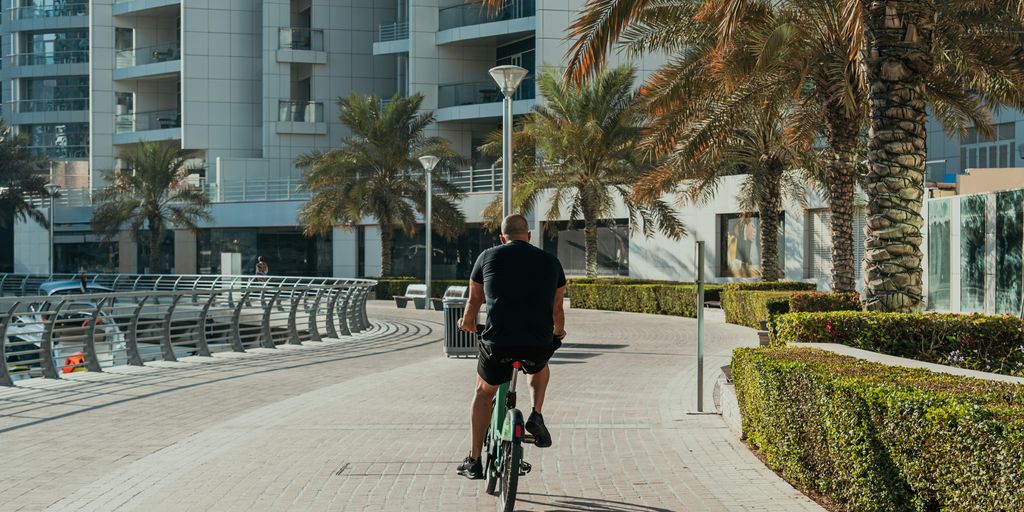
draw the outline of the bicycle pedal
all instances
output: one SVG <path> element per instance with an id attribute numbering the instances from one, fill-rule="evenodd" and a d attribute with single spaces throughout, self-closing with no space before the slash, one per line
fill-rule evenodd
<path id="1" fill-rule="evenodd" d="M 536 438 L 531 435 L 527 434 L 523 436 L 522 442 L 528 444 L 536 444 Z"/>
<path id="2" fill-rule="evenodd" d="M 532 470 L 532 465 L 524 461 L 521 461 L 520 466 L 520 470 L 519 475 L 522 476 L 526 475 L 528 473 Z"/>

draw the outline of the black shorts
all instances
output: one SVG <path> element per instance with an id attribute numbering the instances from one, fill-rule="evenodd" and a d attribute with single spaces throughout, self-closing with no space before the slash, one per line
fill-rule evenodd
<path id="1" fill-rule="evenodd" d="M 534 374 L 539 372 L 547 366 L 549 360 L 557 349 L 562 345 L 556 338 L 548 348 L 509 348 L 491 345 L 484 343 L 479 343 L 478 368 L 478 375 L 488 384 L 496 386 L 510 381 L 513 374 L 513 361 L 523 361 L 523 366 L 527 374 Z"/>

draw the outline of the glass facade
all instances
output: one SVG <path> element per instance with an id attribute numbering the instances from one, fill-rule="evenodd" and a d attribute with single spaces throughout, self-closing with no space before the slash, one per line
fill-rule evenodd
<path id="1" fill-rule="evenodd" d="M 468 279 L 478 256 L 482 251 L 499 244 L 498 234 L 489 232 L 483 229 L 481 224 L 468 224 L 463 234 L 453 241 L 446 240 L 435 233 L 433 239 L 432 277 L 436 279 Z M 409 236 L 397 229 L 394 235 L 394 243 L 392 251 L 392 274 L 398 276 L 415 276 L 421 278 L 425 276 L 425 231 L 420 227 L 414 236 Z"/>
<path id="2" fill-rule="evenodd" d="M 253 274 L 258 256 L 263 256 L 269 265 L 271 275 L 284 276 L 331 276 L 333 272 L 333 248 L 331 235 L 307 237 L 297 228 L 236 228 L 232 229 L 210 229 L 200 230 L 197 236 L 197 269 L 200 274 L 222 274 L 221 253 L 241 253 L 241 274 Z"/>
<path id="3" fill-rule="evenodd" d="M 22 80 L 20 86 L 20 101 L 16 102 L 17 112 L 32 112 L 88 110 L 89 100 L 89 76 L 70 76 L 68 77 L 33 78 Z"/>
<path id="4" fill-rule="evenodd" d="M 174 273 L 174 230 L 167 229 L 163 240 L 160 247 L 160 259 L 161 273 Z M 150 231 L 143 231 L 137 245 L 137 268 L 139 273 L 156 273 L 154 270 L 149 268 L 149 249 Z"/>
<path id="5" fill-rule="evenodd" d="M 995 314 L 1020 314 L 1022 284 L 1022 248 L 1024 241 L 1024 190 L 1016 191 L 1001 192 L 996 195 L 997 212 L 996 217 L 996 261 L 995 276 L 996 280 L 995 301 Z"/>
<path id="6" fill-rule="evenodd" d="M 20 125 L 20 133 L 27 133 L 31 139 L 30 149 L 37 153 L 53 159 L 75 159 L 88 157 L 89 141 L 89 123 L 67 123 L 65 124 L 54 124 Z"/>
<path id="7" fill-rule="evenodd" d="M 981 195 L 961 197 L 960 222 L 960 236 L 961 312 L 966 313 L 983 312 L 985 308 L 986 242 L 986 197 Z M 931 249 L 928 258 L 932 257 Z"/>
<path id="8" fill-rule="evenodd" d="M 933 200 L 928 203 L 928 252 L 929 258 L 927 267 L 928 275 L 928 308 L 934 310 L 948 311 L 950 306 L 950 260 L 951 256 L 950 209 L 951 200 Z"/>
<path id="9" fill-rule="evenodd" d="M 758 214 L 738 214 L 731 214 L 719 215 L 719 232 L 718 236 L 719 252 L 719 276 L 724 277 L 753 278 L 761 276 L 760 222 Z M 785 269 L 785 230 L 784 213 L 780 213 L 778 243 L 779 265 L 781 269 Z"/>
<path id="10" fill-rule="evenodd" d="M 598 228 L 598 275 L 629 276 L 629 230 L 628 219 L 617 219 L 612 223 L 602 223 Z M 581 222 L 576 223 L 571 230 L 568 222 L 545 223 L 550 229 L 551 223 L 558 230 L 556 236 L 550 237 L 544 232 L 543 248 L 548 252 L 557 256 L 567 275 L 586 275 L 585 237 Z"/>
<path id="11" fill-rule="evenodd" d="M 21 33 L 21 49 L 17 65 L 41 65 L 83 63 L 88 62 L 89 39 L 88 30 L 69 30 L 57 32 L 27 32 Z"/>
<path id="12" fill-rule="evenodd" d="M 74 232 L 64 231 L 58 231 L 54 241 L 54 268 L 57 273 L 73 273 L 84 271 L 90 274 L 99 273 L 115 273 L 119 271 L 119 244 L 116 239 L 110 242 L 101 242 L 100 237 L 89 231 Z"/>

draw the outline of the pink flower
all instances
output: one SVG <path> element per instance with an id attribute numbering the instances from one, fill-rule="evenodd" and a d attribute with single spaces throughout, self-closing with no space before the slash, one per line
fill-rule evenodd
<path id="1" fill-rule="evenodd" d="M 827 320 L 826 323 L 826 331 L 828 334 L 832 334 L 832 327 L 833 329 L 832 322 L 829 320 Z"/>

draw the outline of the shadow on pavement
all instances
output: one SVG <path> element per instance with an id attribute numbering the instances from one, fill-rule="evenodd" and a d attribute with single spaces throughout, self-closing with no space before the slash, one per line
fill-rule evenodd
<path id="1" fill-rule="evenodd" d="M 542 506 L 546 512 L 575 512 L 579 511 L 594 512 L 673 512 L 669 509 L 653 507 L 623 502 L 574 496 L 546 495 L 527 493 L 518 493 L 517 503 L 521 503 Z"/>

